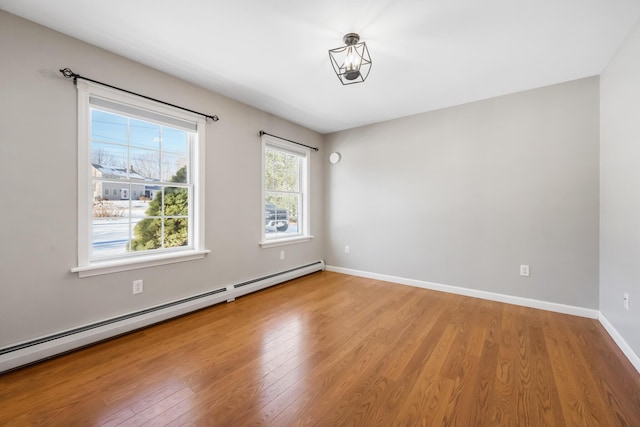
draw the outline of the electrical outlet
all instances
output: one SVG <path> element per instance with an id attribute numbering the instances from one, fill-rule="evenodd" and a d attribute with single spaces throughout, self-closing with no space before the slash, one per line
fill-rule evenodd
<path id="1" fill-rule="evenodd" d="M 143 280 L 141 279 L 139 280 L 134 280 L 133 283 L 133 294 L 138 294 L 143 293 Z"/>
<path id="2" fill-rule="evenodd" d="M 529 277 L 530 275 L 530 270 L 529 265 L 520 265 L 520 275 L 525 277 Z"/>
<path id="3" fill-rule="evenodd" d="M 349 254 L 350 252 L 350 248 L 348 245 L 344 247 L 344 252 L 345 254 Z"/>
<path id="4" fill-rule="evenodd" d="M 629 305 L 630 301 L 629 302 L 630 298 L 628 293 L 624 293 L 623 296 L 623 302 L 625 310 L 629 311 L 630 307 Z"/>
<path id="5" fill-rule="evenodd" d="M 280 260 L 284 260 L 285 258 L 285 251 L 281 251 L 280 254 Z"/>

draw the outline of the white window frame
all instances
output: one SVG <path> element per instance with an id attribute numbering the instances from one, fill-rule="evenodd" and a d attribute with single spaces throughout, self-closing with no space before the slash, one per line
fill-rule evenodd
<path id="1" fill-rule="evenodd" d="M 78 81 L 76 86 L 78 94 L 78 264 L 70 270 L 82 277 L 86 277 L 205 258 L 210 251 L 205 248 L 205 127 L 206 123 L 203 117 L 136 96 L 84 81 Z M 192 215 L 189 219 L 193 232 L 192 237 L 193 243 L 188 249 L 154 253 L 139 252 L 132 256 L 102 260 L 91 260 L 91 238 L 93 191 L 91 183 L 90 114 L 90 99 L 93 96 L 119 104 L 194 123 L 197 129 L 191 152 L 191 180 L 193 187 L 192 202 L 193 208 Z"/>
<path id="2" fill-rule="evenodd" d="M 262 140 L 261 177 L 261 210 L 260 214 L 261 238 L 258 244 L 263 248 L 300 243 L 309 241 L 314 237 L 310 233 L 311 216 L 310 211 L 310 193 L 311 151 L 309 148 L 278 139 L 267 135 L 263 135 Z M 302 213 L 302 227 L 295 236 L 288 237 L 274 238 L 266 239 L 265 222 L 265 165 L 266 149 L 270 147 L 290 152 L 300 156 L 304 159 L 301 163 L 300 180 L 300 188 L 302 195 L 302 201 L 301 205 Z"/>

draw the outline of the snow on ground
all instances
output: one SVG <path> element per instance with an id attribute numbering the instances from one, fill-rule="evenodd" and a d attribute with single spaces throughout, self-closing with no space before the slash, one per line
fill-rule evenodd
<path id="1" fill-rule="evenodd" d="M 124 200 L 119 200 L 115 201 L 106 201 L 102 202 L 105 207 L 121 216 L 93 218 L 92 237 L 92 243 L 93 257 L 98 258 L 111 257 L 117 255 L 124 255 L 127 251 L 127 245 L 131 236 L 133 236 L 133 230 L 136 224 L 144 217 L 149 205 L 149 201 L 134 200 L 130 201 Z M 131 206 L 131 217 L 129 217 L 129 209 Z"/>

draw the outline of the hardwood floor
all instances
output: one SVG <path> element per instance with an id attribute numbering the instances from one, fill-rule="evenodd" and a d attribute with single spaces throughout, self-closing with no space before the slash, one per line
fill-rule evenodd
<path id="1" fill-rule="evenodd" d="M 243 426 L 248 425 L 386 426 L 443 425 L 481 426 L 640 426 L 640 377 L 597 321 L 327 272 L 320 272 L 131 334 L 0 376 L 0 425 L 88 426 L 187 425 Z"/>

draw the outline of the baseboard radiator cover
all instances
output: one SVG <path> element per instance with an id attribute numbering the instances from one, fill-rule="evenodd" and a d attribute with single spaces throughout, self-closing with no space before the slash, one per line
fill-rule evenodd
<path id="1" fill-rule="evenodd" d="M 325 269 L 325 264 L 323 260 L 244 282 L 221 287 L 208 292 L 94 323 L 53 334 L 6 347 L 0 349 L 0 373 L 40 361 L 121 335 L 176 317 L 220 303 L 232 301 L 241 296 Z"/>

